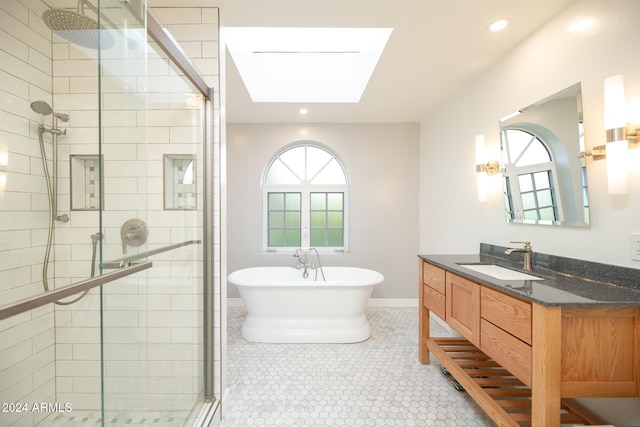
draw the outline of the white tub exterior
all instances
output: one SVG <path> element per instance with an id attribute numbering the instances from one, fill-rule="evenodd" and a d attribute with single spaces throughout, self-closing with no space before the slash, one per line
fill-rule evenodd
<path id="1" fill-rule="evenodd" d="M 326 281 L 322 281 L 322 275 L 318 270 L 318 280 L 314 281 L 316 271 L 310 270 L 309 278 L 303 279 L 303 271 L 290 267 L 254 267 L 233 272 L 228 277 L 228 281 L 237 286 L 246 306 L 247 314 L 242 326 L 241 333 L 242 337 L 250 341 L 276 343 L 348 343 L 364 341 L 371 336 L 371 329 L 364 312 L 369 298 L 375 286 L 384 280 L 383 275 L 373 270 L 351 267 L 324 267 Z"/>

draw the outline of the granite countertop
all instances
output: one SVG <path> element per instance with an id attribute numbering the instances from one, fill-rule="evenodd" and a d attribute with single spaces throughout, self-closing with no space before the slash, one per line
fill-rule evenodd
<path id="1" fill-rule="evenodd" d="M 640 289 L 620 285 L 564 273 L 538 266 L 534 262 L 533 272 L 524 272 L 541 278 L 544 280 L 501 280 L 464 267 L 459 264 L 494 264 L 522 272 L 522 262 L 512 262 L 504 258 L 482 253 L 478 254 L 450 255 L 419 255 L 423 260 L 471 280 L 526 300 L 547 306 L 574 306 L 578 307 L 593 306 L 640 306 Z"/>

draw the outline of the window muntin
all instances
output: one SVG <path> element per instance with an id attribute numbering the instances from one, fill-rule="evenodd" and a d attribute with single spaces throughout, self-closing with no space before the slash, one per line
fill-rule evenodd
<path id="1" fill-rule="evenodd" d="M 267 250 L 282 250 L 287 251 L 294 247 L 312 247 L 322 250 L 346 249 L 348 232 L 347 223 L 348 186 L 346 173 L 339 159 L 327 149 L 311 142 L 300 142 L 284 149 L 272 160 L 264 176 L 263 189 L 265 204 L 265 245 Z M 288 199 L 293 195 L 297 198 L 291 199 L 299 202 L 299 206 Z"/>
<path id="2" fill-rule="evenodd" d="M 326 192 L 320 193 L 314 192 L 310 194 L 310 243 L 312 247 L 344 247 L 344 193 L 340 192 Z"/>
<path id="3" fill-rule="evenodd" d="M 544 171 L 518 175 L 521 199 L 522 199 L 522 209 L 524 220 L 540 220 L 553 221 L 557 219 L 556 205 L 555 201 L 554 190 L 551 184 L 551 171 L 548 170 Z"/>
<path id="4" fill-rule="evenodd" d="M 301 193 L 289 192 L 270 192 L 268 195 L 268 245 L 280 247 L 301 247 L 301 242 L 300 226 L 301 222 Z"/>

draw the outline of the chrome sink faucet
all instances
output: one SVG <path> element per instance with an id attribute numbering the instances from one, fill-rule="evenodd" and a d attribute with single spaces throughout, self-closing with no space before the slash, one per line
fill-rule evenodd
<path id="1" fill-rule="evenodd" d="M 532 271 L 532 260 L 533 256 L 532 247 L 529 241 L 523 242 L 511 241 L 511 243 L 520 243 L 524 244 L 524 248 L 509 248 L 505 250 L 505 254 L 509 255 L 514 252 L 522 252 L 524 255 L 524 264 L 523 269 L 526 271 Z"/>

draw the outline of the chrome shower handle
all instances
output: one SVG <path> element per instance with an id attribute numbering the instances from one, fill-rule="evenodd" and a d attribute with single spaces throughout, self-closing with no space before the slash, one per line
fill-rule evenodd
<path id="1" fill-rule="evenodd" d="M 127 246 L 132 246 L 137 247 L 147 242 L 148 232 L 147 224 L 142 219 L 129 219 L 121 226 L 121 235 L 123 254 L 127 254 Z"/>

